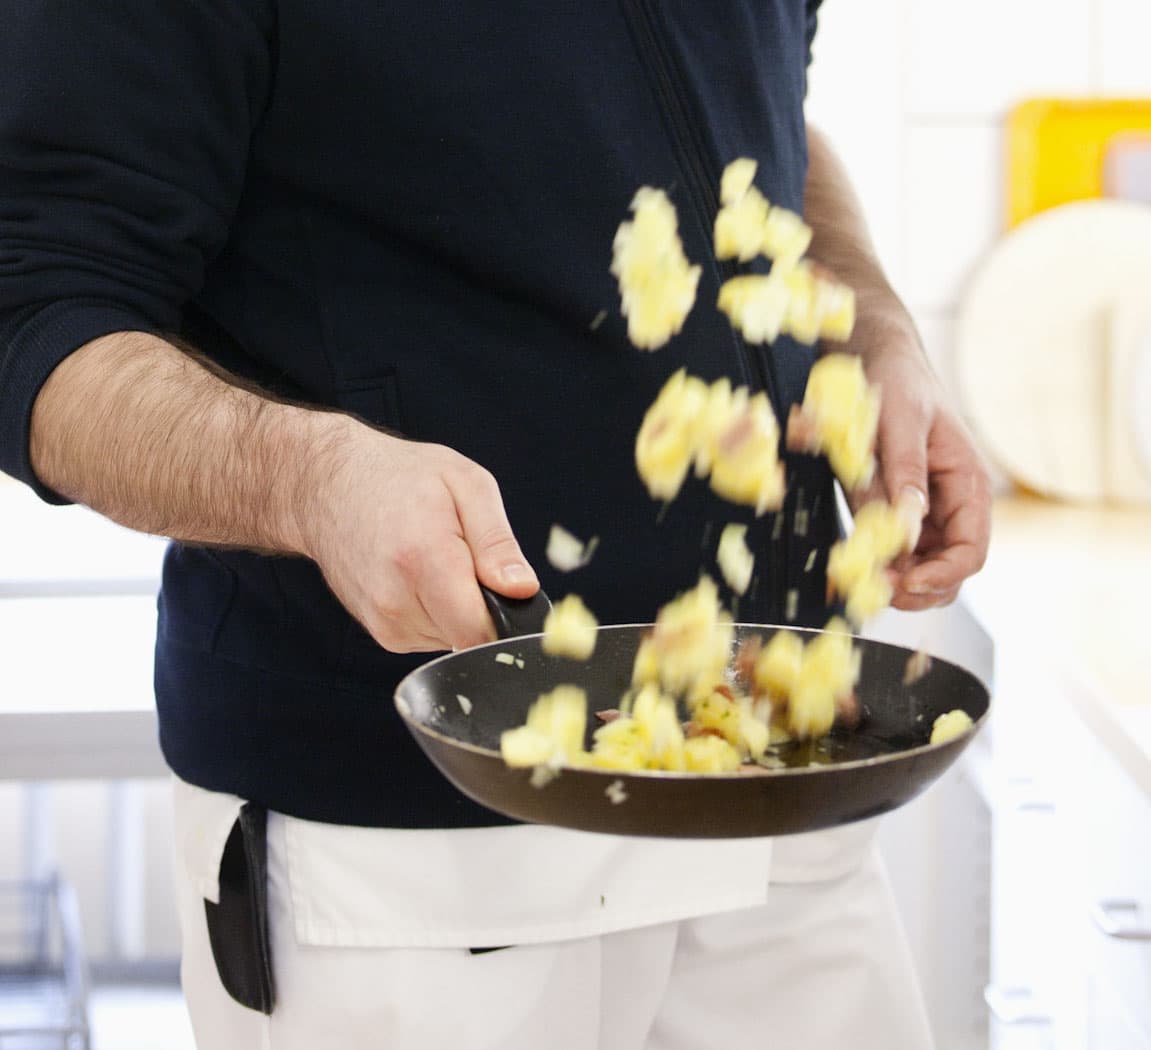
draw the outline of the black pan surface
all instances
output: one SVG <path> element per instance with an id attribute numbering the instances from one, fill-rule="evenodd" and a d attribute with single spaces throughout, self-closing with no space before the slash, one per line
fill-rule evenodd
<path id="1" fill-rule="evenodd" d="M 836 729 L 824 740 L 779 751 L 784 767 L 723 775 L 699 775 L 663 772 L 625 773 L 595 770 L 564 770 L 542 786 L 532 786 L 532 770 L 507 768 L 498 751 L 501 732 L 524 723 L 531 702 L 560 683 L 570 683 L 586 689 L 592 711 L 616 707 L 629 685 L 636 648 L 651 625 L 600 627 L 592 660 L 579 662 L 544 654 L 539 634 L 512 638 L 445 656 L 420 667 L 398 685 L 396 706 L 426 754 L 457 788 L 487 807 L 519 820 L 594 832 L 681 838 L 719 838 L 788 835 L 846 824 L 890 811 L 917 796 L 952 764 L 979 729 L 989 709 L 989 691 L 972 673 L 937 658 L 926 675 L 907 687 L 902 682 L 911 650 L 867 639 L 855 639 L 863 657 L 857 691 L 863 716 L 857 730 Z M 976 722 L 975 730 L 944 744 L 928 744 L 934 718 L 958 707 Z M 778 627 L 737 624 L 732 656 L 741 641 L 755 634 L 767 639 Z M 598 721 L 589 715 L 588 741 Z M 509 654 L 515 663 L 498 662 L 498 654 Z"/>

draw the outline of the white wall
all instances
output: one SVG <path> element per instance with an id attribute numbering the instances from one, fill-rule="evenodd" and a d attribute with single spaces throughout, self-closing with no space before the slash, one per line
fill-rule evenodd
<path id="1" fill-rule="evenodd" d="M 832 138 L 852 174 L 870 219 L 879 252 L 895 284 L 915 314 L 929 354 L 943 380 L 954 390 L 950 357 L 957 303 L 974 266 L 1002 229 L 1004 169 L 1001 146 L 1003 118 L 1023 98 L 1048 95 L 1151 95 L 1151 1 L 1137 0 L 824 0 L 810 81 L 809 118 Z"/>

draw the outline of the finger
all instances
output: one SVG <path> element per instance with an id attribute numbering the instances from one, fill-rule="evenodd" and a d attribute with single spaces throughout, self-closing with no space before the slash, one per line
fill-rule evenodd
<path id="1" fill-rule="evenodd" d="M 889 403 L 881 419 L 877 441 L 877 452 L 883 486 L 887 500 L 899 510 L 909 533 L 908 548 L 913 550 L 918 539 L 920 524 L 928 509 L 928 446 L 932 421 L 927 409 L 913 400 L 897 400 Z"/>
<path id="2" fill-rule="evenodd" d="M 435 633 L 444 643 L 440 648 L 463 649 L 495 640 L 497 636 L 476 581 L 477 577 L 473 556 L 467 545 L 458 537 L 453 537 L 450 542 L 437 544 L 437 551 L 423 562 L 423 571 L 416 583 L 415 594 L 425 616 L 434 627 Z"/>
<path id="3" fill-rule="evenodd" d="M 921 549 L 919 563 L 906 573 L 902 586 L 911 594 L 926 595 L 948 591 L 979 571 L 986 559 L 990 535 L 990 482 L 974 449 L 960 429 L 951 427 L 945 422 L 941 429 L 934 455 L 939 468 L 934 477 L 934 507 L 931 523 L 934 543 Z"/>
<path id="4" fill-rule="evenodd" d="M 897 589 L 892 601 L 893 607 L 906 611 L 923 611 L 930 608 L 948 605 L 956 599 L 960 590 L 959 586 L 936 594 L 920 595 L 910 594 L 901 589 Z"/>
<path id="5" fill-rule="evenodd" d="M 450 474 L 447 479 L 455 501 L 464 540 L 471 553 L 475 577 L 486 586 L 508 597 L 525 598 L 532 596 L 539 588 L 538 578 L 521 550 L 508 521 L 497 483 L 490 473 L 469 462 L 465 467 Z"/>
<path id="6" fill-rule="evenodd" d="M 441 651 L 449 647 L 418 601 L 409 592 L 393 594 L 386 592 L 367 596 L 363 607 L 370 611 L 360 621 L 375 641 L 390 652 L 403 653 Z"/>

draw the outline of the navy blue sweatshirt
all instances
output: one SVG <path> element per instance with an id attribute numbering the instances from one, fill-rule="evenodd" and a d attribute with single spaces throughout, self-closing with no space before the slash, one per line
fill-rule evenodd
<path id="1" fill-rule="evenodd" d="M 749 520 L 759 580 L 739 608 L 741 620 L 780 622 L 791 589 L 799 593 L 798 621 L 823 624 L 825 553 L 836 528 L 830 477 L 822 460 L 791 460 L 789 506 L 757 520 L 692 482 L 663 515 L 635 474 L 631 449 L 642 414 L 675 368 L 767 390 L 781 416 L 801 397 L 811 353 L 783 340 L 770 350 L 745 346 L 714 306 L 719 284 L 735 268 L 714 262 L 710 234 L 722 166 L 740 155 L 759 159 L 757 183 L 772 201 L 801 211 L 806 164 L 803 100 L 817 0 L 507 0 L 482 4 L 438 0 L 25 0 L 7 7 L 0 55 L 0 467 L 60 503 L 34 476 L 27 457 L 30 407 L 51 369 L 88 340 L 121 329 L 180 335 L 220 364 L 282 396 L 341 409 L 415 439 L 446 444 L 487 467 L 499 480 L 515 534 L 553 597 L 576 589 L 603 622 L 642 622 L 713 564 L 720 526 Z M 305 818 L 376 826 L 443 827 L 502 822 L 458 793 L 424 760 L 392 708 L 393 685 L 425 658 L 382 651 L 334 599 L 313 562 L 173 543 L 165 563 L 155 674 L 163 751 L 183 779 Z M 641 184 L 666 187 L 677 207 L 687 257 L 704 265 L 697 305 L 680 336 L 654 355 L 629 346 L 609 265 L 612 236 Z M 543 554 L 549 527 L 554 522 L 603 541 L 591 565 L 570 578 L 550 571 Z"/>

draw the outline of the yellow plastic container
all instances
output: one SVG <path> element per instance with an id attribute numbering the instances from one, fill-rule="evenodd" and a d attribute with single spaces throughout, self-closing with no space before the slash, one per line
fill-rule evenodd
<path id="1" fill-rule="evenodd" d="M 1038 213 L 1071 201 L 1099 198 L 1105 195 L 1105 173 L 1108 148 L 1118 136 L 1151 136 L 1151 99 L 1034 99 L 1018 105 L 1008 116 L 1006 151 L 1007 177 L 1006 223 L 1009 229 Z"/>

